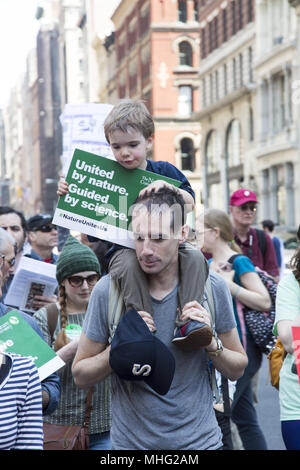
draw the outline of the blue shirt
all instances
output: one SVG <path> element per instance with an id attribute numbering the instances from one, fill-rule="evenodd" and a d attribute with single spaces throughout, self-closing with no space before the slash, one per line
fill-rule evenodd
<path id="1" fill-rule="evenodd" d="M 44 390 L 48 393 L 49 397 L 49 402 L 47 408 L 43 410 L 43 415 L 48 415 L 52 413 L 57 408 L 60 396 L 60 382 L 59 377 L 55 372 L 41 382 L 42 390 Z M 43 334 L 42 333 L 34 318 L 24 312 L 18 310 L 18 312 L 36 332 L 44 340 Z M 2 303 L 0 303 L 0 317 L 4 316 L 7 313 L 13 309 L 6 306 Z"/>

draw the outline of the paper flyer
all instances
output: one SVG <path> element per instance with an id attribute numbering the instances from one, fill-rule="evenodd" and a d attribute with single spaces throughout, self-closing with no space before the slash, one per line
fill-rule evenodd
<path id="1" fill-rule="evenodd" d="M 0 318 L 0 352 L 16 353 L 31 358 L 37 367 L 39 372 L 40 380 L 42 380 L 65 365 L 64 361 L 55 353 L 41 337 L 37 334 L 20 314 L 15 310 L 13 310 Z"/>
<path id="2" fill-rule="evenodd" d="M 300 327 L 297 327 L 293 326 L 292 328 L 292 332 L 294 348 L 294 353 L 295 357 L 297 374 L 298 374 L 299 384 L 300 386 Z"/>
<path id="3" fill-rule="evenodd" d="M 135 247 L 133 235 L 130 229 L 130 208 L 140 191 L 156 180 L 164 180 L 178 187 L 182 182 L 140 169 L 130 170 L 124 168 L 118 162 L 91 153 L 76 149 L 71 162 L 66 179 L 69 185 L 68 193 L 64 196 L 59 198 L 58 204 L 53 219 L 53 223 L 60 226 L 131 248 Z"/>
<path id="4" fill-rule="evenodd" d="M 56 273 L 56 266 L 53 264 L 47 263 L 29 258 L 24 255 L 21 259 L 8 291 L 5 297 L 4 302 L 5 304 L 13 307 L 17 307 L 21 310 L 31 313 L 35 311 L 32 304 L 35 295 L 40 295 L 49 296 L 53 295 L 57 286 Z"/>

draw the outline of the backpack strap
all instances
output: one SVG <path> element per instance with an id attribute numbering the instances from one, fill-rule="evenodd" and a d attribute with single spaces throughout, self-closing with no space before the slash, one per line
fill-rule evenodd
<path id="1" fill-rule="evenodd" d="M 264 231 L 260 229 L 255 229 L 257 235 L 259 247 L 261 252 L 264 258 L 264 255 L 265 257 L 267 243 L 266 239 L 266 235 Z"/>
<path id="2" fill-rule="evenodd" d="M 47 315 L 48 327 L 51 337 L 52 341 L 53 339 L 54 331 L 55 331 L 57 324 L 59 311 L 56 303 L 50 303 L 45 307 L 46 309 Z"/>
<path id="3" fill-rule="evenodd" d="M 119 288 L 119 287 L 116 281 L 110 278 L 109 294 L 108 305 L 108 323 L 110 336 L 108 342 L 110 344 L 114 335 L 120 319 L 121 315 L 125 312 L 125 307 L 123 295 Z"/>

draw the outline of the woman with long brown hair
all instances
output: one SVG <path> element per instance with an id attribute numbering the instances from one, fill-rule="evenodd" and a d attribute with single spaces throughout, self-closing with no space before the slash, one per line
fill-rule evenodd
<path id="1" fill-rule="evenodd" d="M 271 300 L 268 292 L 258 275 L 250 259 L 242 254 L 234 241 L 233 229 L 229 216 L 221 210 L 212 209 L 204 212 L 204 243 L 203 247 L 204 251 L 213 254 L 208 266 L 224 278 L 232 294 L 234 311 L 240 338 L 248 356 L 248 364 L 242 377 L 237 381 L 236 388 L 232 404 L 232 419 L 237 426 L 245 450 L 266 450 L 266 442 L 257 420 L 256 412 L 254 407 L 251 380 L 261 366 L 262 354 L 254 342 L 252 337 L 237 310 L 236 300 L 253 310 L 266 311 L 271 308 Z"/>

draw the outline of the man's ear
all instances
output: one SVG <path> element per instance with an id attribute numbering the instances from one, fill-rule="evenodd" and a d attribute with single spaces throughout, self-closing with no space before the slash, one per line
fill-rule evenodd
<path id="1" fill-rule="evenodd" d="M 32 242 L 34 242 L 36 238 L 35 233 L 33 232 L 28 232 L 27 236 L 28 238 L 29 243 L 32 244 Z"/>
<path id="2" fill-rule="evenodd" d="M 185 242 L 187 240 L 189 232 L 189 226 L 186 224 L 184 224 L 181 228 L 181 230 L 179 236 L 179 243 L 181 244 Z"/>

